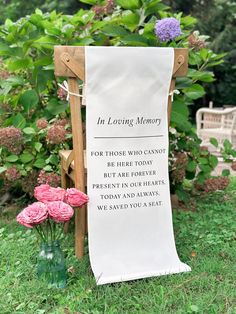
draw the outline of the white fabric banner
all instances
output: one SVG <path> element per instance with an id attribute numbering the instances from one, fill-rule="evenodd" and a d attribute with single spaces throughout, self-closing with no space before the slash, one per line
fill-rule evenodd
<path id="1" fill-rule="evenodd" d="M 168 132 L 167 109 L 168 96 L 174 61 L 174 52 L 173 48 L 114 47 L 86 47 L 85 59 L 86 75 L 87 164 L 88 178 L 87 182 L 89 199 L 88 210 L 88 220 L 89 250 L 91 265 L 98 284 L 104 284 L 154 276 L 190 271 L 190 267 L 179 260 L 176 250 L 173 232 L 168 173 Z"/>

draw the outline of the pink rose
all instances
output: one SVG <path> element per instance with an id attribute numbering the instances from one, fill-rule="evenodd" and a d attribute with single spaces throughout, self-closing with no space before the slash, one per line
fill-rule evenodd
<path id="1" fill-rule="evenodd" d="M 77 207 L 80 207 L 84 205 L 88 202 L 88 196 L 82 192 L 75 188 L 70 188 L 66 190 L 65 199 L 65 200 L 69 205 Z"/>
<path id="2" fill-rule="evenodd" d="M 61 201 L 55 201 L 51 202 L 48 202 L 47 205 L 49 216 L 51 218 L 56 222 L 59 223 L 63 223 L 69 220 L 73 216 L 74 212 L 73 208 L 69 205 Z"/>
<path id="3" fill-rule="evenodd" d="M 47 184 L 43 184 L 35 188 L 34 193 L 34 195 L 37 200 L 46 203 L 44 202 L 59 201 L 63 201 L 65 196 L 65 190 L 59 187 L 55 188 L 50 186 Z"/>
<path id="4" fill-rule="evenodd" d="M 35 202 L 24 209 L 24 210 L 19 213 L 16 219 L 19 223 L 29 228 L 31 228 L 36 225 L 41 223 L 47 219 L 48 217 L 48 213 L 47 206 L 43 203 L 39 202 Z"/>

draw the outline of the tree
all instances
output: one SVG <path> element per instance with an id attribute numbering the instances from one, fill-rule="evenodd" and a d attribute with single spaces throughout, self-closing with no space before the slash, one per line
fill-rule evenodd
<path id="1" fill-rule="evenodd" d="M 216 81 L 209 87 L 207 87 L 207 100 L 213 100 L 215 104 L 220 106 L 225 105 L 236 105 L 236 27 L 235 17 L 236 11 L 236 5 L 235 1 L 221 0 L 192 0 L 194 1 L 186 0 L 179 0 L 175 1 L 169 0 L 163 1 L 172 8 L 172 10 L 177 11 L 181 10 L 186 14 L 192 13 L 198 20 L 196 27 L 202 33 L 210 36 L 211 41 L 210 46 L 213 50 L 219 53 L 223 52 L 227 52 L 226 61 L 214 70 Z"/>
<path id="2" fill-rule="evenodd" d="M 88 5 L 84 4 L 77 0 L 68 0 L 64 1 L 56 0 L 33 0 L 29 1 L 9 0 L 3 0 L 0 4 L 0 10 L 1 14 L 0 19 L 0 24 L 3 24 L 6 19 L 8 18 L 14 21 L 26 15 L 31 14 L 35 11 L 36 7 L 40 9 L 44 12 L 50 12 L 54 10 L 58 12 L 62 12 L 66 14 L 73 14 L 81 8 L 86 8 Z"/>

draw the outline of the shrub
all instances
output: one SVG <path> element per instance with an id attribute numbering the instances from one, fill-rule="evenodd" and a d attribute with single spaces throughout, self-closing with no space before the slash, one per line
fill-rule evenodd
<path id="1" fill-rule="evenodd" d="M 97 45 L 136 46 L 189 47 L 189 70 L 186 78 L 177 78 L 176 87 L 181 93 L 175 96 L 172 108 L 171 125 L 177 132 L 170 135 L 170 167 L 172 192 L 176 191 L 181 199 L 185 198 L 183 183 L 175 178 L 174 173 L 176 165 L 175 156 L 179 156 L 182 151 L 186 152 L 185 160 L 182 169 L 181 179 L 185 176 L 189 179 L 195 179 L 200 182 L 209 177 L 211 171 L 217 163 L 216 158 L 200 150 L 200 141 L 197 137 L 188 118 L 190 105 L 206 93 L 203 84 L 214 82 L 214 75 L 208 68 L 222 63 L 223 54 L 217 55 L 207 47 L 204 37 L 199 37 L 192 31 L 196 21 L 192 16 L 183 17 L 181 13 L 174 15 L 168 12 L 168 8 L 161 1 L 119 0 L 115 2 L 109 0 L 104 6 L 104 1 L 85 0 L 81 2 L 95 5 L 89 10 L 81 10 L 72 16 L 63 15 L 55 12 L 43 14 L 38 8 L 33 15 L 22 18 L 14 23 L 8 19 L 0 29 L 0 55 L 3 59 L 2 69 L 8 77 L 0 80 L 1 87 L 0 98 L 2 119 L 0 127 L 5 128 L 13 126 L 22 132 L 23 136 L 22 152 L 13 154 L 6 146 L 1 148 L 1 163 L 0 172 L 2 173 L 13 166 L 19 171 L 22 177 L 26 177 L 34 171 L 58 172 L 58 149 L 71 148 L 70 135 L 67 127 L 54 124 L 58 119 L 67 118 L 69 113 L 68 105 L 60 90 L 57 96 L 57 81 L 53 72 L 53 61 L 52 57 L 54 45 Z M 181 28 L 181 35 L 174 40 L 160 41 L 153 31 L 158 19 L 171 17 L 179 20 Z M 60 136 L 56 137 L 55 129 L 59 132 Z"/>

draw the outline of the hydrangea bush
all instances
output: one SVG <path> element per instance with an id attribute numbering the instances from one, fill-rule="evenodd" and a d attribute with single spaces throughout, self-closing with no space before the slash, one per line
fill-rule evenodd
<path id="1" fill-rule="evenodd" d="M 170 13 L 167 6 L 159 0 L 110 0 L 106 1 L 96 0 L 82 0 L 91 5 L 91 10 L 80 10 L 72 16 L 65 15 L 54 12 L 43 14 L 38 8 L 33 15 L 25 17 L 14 23 L 8 19 L 0 28 L 0 56 L 2 57 L 0 87 L 0 114 L 0 172 L 4 180 L 21 180 L 21 184 L 27 189 L 28 185 L 35 186 L 37 177 L 40 183 L 53 182 L 58 174 L 58 150 L 71 148 L 71 135 L 68 121 L 69 109 L 64 91 L 57 87 L 57 80 L 54 75 L 53 68 L 53 45 L 137 46 L 184 47 L 189 48 L 189 70 L 186 78 L 177 78 L 176 87 L 180 92 L 174 99 L 171 118 L 171 125 L 174 131 L 170 135 L 170 167 L 171 189 L 178 194 L 181 199 L 187 199 L 183 187 L 183 179 L 185 178 L 202 183 L 209 177 L 212 170 L 217 165 L 217 159 L 206 151 L 200 150 L 200 142 L 189 120 L 189 109 L 196 99 L 203 97 L 205 93 L 204 85 L 214 81 L 214 76 L 210 69 L 222 62 L 223 54 L 217 55 L 208 48 L 205 37 L 193 31 L 196 21 L 193 17 Z"/>

